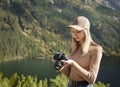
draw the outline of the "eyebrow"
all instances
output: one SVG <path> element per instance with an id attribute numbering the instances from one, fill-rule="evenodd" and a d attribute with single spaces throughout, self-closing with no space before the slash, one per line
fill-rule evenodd
<path id="1" fill-rule="evenodd" d="M 78 31 L 80 30 L 73 30 L 71 31 L 81 32 L 83 30 Z"/>

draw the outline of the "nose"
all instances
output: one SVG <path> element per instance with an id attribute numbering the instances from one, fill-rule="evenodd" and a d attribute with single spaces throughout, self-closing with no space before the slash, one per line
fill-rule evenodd
<path id="1" fill-rule="evenodd" d="M 77 39 L 75 38 L 78 38 L 78 36 L 79 35 L 75 34 L 74 33 L 73 38 Z"/>
<path id="2" fill-rule="evenodd" d="M 75 32 L 73 35 L 76 37 L 79 35 Z"/>

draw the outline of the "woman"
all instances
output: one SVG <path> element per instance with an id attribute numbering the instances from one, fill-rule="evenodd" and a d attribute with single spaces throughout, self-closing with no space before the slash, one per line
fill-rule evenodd
<path id="1" fill-rule="evenodd" d="M 63 67 L 59 70 L 64 74 L 70 79 L 68 85 L 68 87 L 93 87 L 93 83 L 94 83 L 97 77 L 99 69 L 100 63 L 102 56 L 102 51 L 103 51 L 101 46 L 97 44 L 92 40 L 89 29 L 90 29 L 90 24 L 89 20 L 85 17 L 83 16 L 81 16 L 77 17 L 73 24 L 69 26 L 68 26 L 71 30 L 72 40 L 70 50 L 70 58 L 72 59 L 66 60 L 68 61 L 62 60 L 63 64 Z"/>

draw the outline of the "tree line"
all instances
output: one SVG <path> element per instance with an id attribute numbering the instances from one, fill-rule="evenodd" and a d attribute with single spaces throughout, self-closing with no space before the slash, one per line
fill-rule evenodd
<path id="1" fill-rule="evenodd" d="M 5 77 L 1 71 L 0 73 L 0 87 L 67 87 L 68 79 L 62 74 L 60 74 L 54 78 L 46 79 L 48 78 L 46 78 L 42 80 L 38 80 L 37 77 L 36 77 L 29 75 L 28 76 L 22 75 L 17 74 L 19 73 L 14 73 L 13 75 L 9 77 Z M 110 84 L 106 83 L 98 82 L 94 84 L 94 87 L 110 87 Z"/>

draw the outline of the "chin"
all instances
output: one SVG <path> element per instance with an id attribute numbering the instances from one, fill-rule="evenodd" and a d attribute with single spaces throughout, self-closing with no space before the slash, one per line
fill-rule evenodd
<path id="1" fill-rule="evenodd" d="M 76 40 L 78 42 L 81 40 Z"/>

